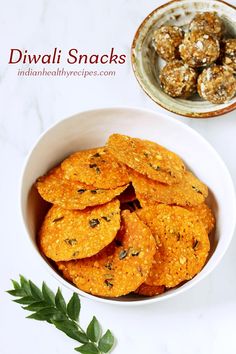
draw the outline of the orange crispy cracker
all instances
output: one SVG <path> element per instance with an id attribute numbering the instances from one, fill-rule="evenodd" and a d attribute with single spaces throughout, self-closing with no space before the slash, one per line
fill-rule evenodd
<path id="1" fill-rule="evenodd" d="M 83 210 L 65 210 L 60 207 L 54 206 L 51 208 L 46 216 L 39 233 L 39 243 L 42 250 L 45 255 L 55 261 L 63 261 L 88 257 L 94 255 L 110 243 L 115 237 L 120 227 L 120 204 L 118 200 L 114 200 L 99 207 L 90 208 Z"/>
<path id="2" fill-rule="evenodd" d="M 131 213 L 127 210 L 122 212 L 121 228 L 114 242 L 109 245 L 96 255 L 89 258 L 67 262 L 59 262 L 58 265 L 63 274 L 67 273 L 72 278 L 75 285 L 83 291 L 96 295 L 106 297 L 116 297 L 124 295 L 137 289 L 145 280 L 151 267 L 156 247 L 155 241 L 148 227 L 139 219 L 135 213 Z"/>
<path id="3" fill-rule="evenodd" d="M 136 289 L 134 293 L 135 293 L 142 296 L 150 296 L 150 297 L 164 293 L 165 289 L 165 287 L 163 286 L 152 286 L 145 283 L 144 283 L 137 289 Z"/>
<path id="4" fill-rule="evenodd" d="M 108 189 L 113 189 L 118 187 L 123 186 L 129 183 L 129 178 L 125 166 L 117 161 L 107 150 L 104 146 L 100 148 L 98 148 L 81 151 L 75 153 L 70 156 L 62 162 L 61 167 L 63 170 L 67 179 L 72 180 L 79 181 L 87 184 L 92 185 L 97 188 Z"/>
<path id="5" fill-rule="evenodd" d="M 147 176 L 152 179 L 167 184 L 172 184 L 181 180 L 185 167 L 183 161 L 176 154 L 153 142 L 136 138 L 132 138 L 124 135 L 114 134 L 109 137 L 107 145 L 111 153 L 121 162 L 142 174 Z"/>
<path id="6" fill-rule="evenodd" d="M 207 231 L 207 232 L 209 235 L 214 228 L 215 224 L 215 219 L 214 215 L 212 211 L 208 206 L 207 204 L 203 203 L 193 207 L 187 207 L 188 210 L 194 212 L 196 215 L 201 221 L 205 227 Z"/>
<path id="7" fill-rule="evenodd" d="M 155 286 L 159 286 L 163 285 L 169 288 L 174 287 L 186 280 L 190 279 L 198 273 L 202 268 L 206 261 L 210 247 L 208 236 L 204 226 L 193 213 L 183 208 L 176 206 L 169 206 L 161 204 L 160 205 L 148 207 L 137 211 L 138 216 L 149 226 L 151 231 L 157 242 L 158 247 L 154 259 L 154 263 L 151 269 L 148 277 L 145 282 L 149 285 Z"/>
<path id="8" fill-rule="evenodd" d="M 182 206 L 194 206 L 203 203 L 208 194 L 208 188 L 196 177 L 190 172 L 185 171 L 182 181 L 173 185 L 168 185 L 157 182 L 150 179 L 136 172 L 129 169 L 130 171 L 131 178 L 137 197 L 140 201 L 141 205 L 145 206 L 145 202 L 151 204 L 161 203 L 166 204 L 174 204 Z"/>
<path id="9" fill-rule="evenodd" d="M 47 175 L 41 177 L 37 180 L 36 185 L 39 193 L 43 199 L 49 202 L 59 206 L 66 209 L 77 209 L 81 210 L 86 208 L 86 207 L 99 205 L 107 203 L 120 194 L 126 189 L 128 185 L 123 186 L 108 190 L 104 189 L 100 189 L 90 185 L 87 185 L 81 182 L 66 179 L 62 170 L 59 166 L 50 171 Z"/>

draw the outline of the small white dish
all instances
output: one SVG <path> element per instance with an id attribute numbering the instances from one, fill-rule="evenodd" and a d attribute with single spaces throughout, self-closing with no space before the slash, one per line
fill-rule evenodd
<path id="1" fill-rule="evenodd" d="M 32 245 L 32 250 L 42 263 L 60 283 L 81 295 L 96 301 L 129 306 L 146 304 L 161 301 L 177 295 L 185 291 L 195 285 L 215 268 L 220 261 L 228 247 L 234 231 L 236 216 L 236 204 L 233 183 L 226 167 L 216 152 L 204 138 L 186 125 L 172 118 L 151 111 L 134 108 L 108 108 L 83 112 L 59 122 L 46 131 L 38 140 L 28 156 L 23 171 L 21 182 L 20 205 L 23 220 L 26 230 L 26 234 Z M 50 263 L 41 255 L 37 246 L 37 232 L 45 214 L 44 204 L 33 186 L 36 179 L 57 164 L 74 151 L 103 145 L 111 133 L 120 133 L 157 142 L 180 155 L 188 166 L 203 182 L 207 184 L 211 193 L 209 202 L 215 213 L 217 222 L 216 230 L 211 239 L 211 253 L 207 263 L 199 274 L 189 281 L 177 288 L 170 290 L 163 294 L 150 298 L 131 296 L 110 299 L 97 297 L 83 292 L 62 278 L 54 269 Z"/>
<path id="2" fill-rule="evenodd" d="M 223 20 L 226 28 L 227 36 L 236 38 L 236 8 L 233 6 L 223 1 L 217 0 L 206 1 L 202 0 L 173 0 L 157 8 L 143 20 L 136 33 L 133 42 L 131 52 L 131 57 L 134 73 L 141 87 L 152 100 L 169 111 L 191 118 L 208 118 L 222 115 L 236 109 L 236 96 L 226 103 L 222 104 L 213 104 L 207 101 L 202 100 L 197 94 L 189 99 L 175 98 L 171 97 L 165 93 L 161 87 L 159 77 L 160 71 L 165 63 L 156 53 L 151 43 L 154 30 L 164 25 L 174 25 L 186 28 L 196 13 L 209 11 L 210 12 L 216 12 Z"/>

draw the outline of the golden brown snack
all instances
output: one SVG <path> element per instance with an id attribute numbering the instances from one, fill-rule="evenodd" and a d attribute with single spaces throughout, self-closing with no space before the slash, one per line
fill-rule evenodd
<path id="1" fill-rule="evenodd" d="M 220 48 L 219 41 L 214 37 L 210 35 L 199 32 L 187 33 L 182 43 L 179 48 L 181 57 L 183 61 L 191 67 L 196 68 L 209 65 L 216 61 L 220 54 Z"/>
<path id="2" fill-rule="evenodd" d="M 89 258 L 67 262 L 59 262 L 58 266 L 62 273 L 68 275 L 72 278 L 75 285 L 80 289 L 91 294 L 106 297 L 118 297 L 129 293 L 137 289 L 145 280 L 148 274 L 152 264 L 154 255 L 156 248 L 156 243 L 148 227 L 139 219 L 135 213 L 131 213 L 127 210 L 122 212 L 121 228 L 114 242 L 109 245 L 96 255 Z"/>
<path id="3" fill-rule="evenodd" d="M 37 190 L 43 199 L 49 202 L 61 207 L 65 209 L 77 209 L 81 210 L 89 207 L 104 204 L 110 201 L 123 192 L 128 186 L 128 185 L 109 190 L 105 189 L 100 189 L 90 185 L 87 185 L 81 182 L 66 179 L 64 176 L 64 173 L 60 167 L 56 167 L 50 171 L 47 175 L 39 178 L 36 183 Z"/>
<path id="4" fill-rule="evenodd" d="M 158 286 L 164 285 L 169 288 L 176 286 L 182 282 L 193 278 L 202 268 L 206 261 L 210 247 L 208 236 L 204 226 L 193 213 L 183 208 L 175 206 L 160 205 L 138 210 L 136 214 L 149 226 L 152 233 L 156 240 L 158 245 L 156 253 L 154 257 L 154 262 L 148 277 L 145 282 L 146 284 Z"/>
<path id="5" fill-rule="evenodd" d="M 214 65 L 204 70 L 203 70 L 198 79 L 198 92 L 200 96 L 204 99 L 209 101 L 215 104 L 221 104 L 227 102 L 235 96 L 236 92 L 236 79 L 233 74 L 232 70 L 226 66 Z"/>
<path id="6" fill-rule="evenodd" d="M 63 261 L 88 257 L 94 255 L 110 243 L 115 237 L 120 227 L 120 204 L 118 200 L 114 200 L 99 207 L 89 208 L 82 210 L 65 210 L 60 207 L 54 206 L 51 208 L 46 216 L 39 233 L 39 240 L 40 248 L 47 257 L 55 261 Z"/>
<path id="7" fill-rule="evenodd" d="M 176 183 L 180 181 L 183 175 L 185 168 L 183 161 L 176 154 L 153 142 L 148 141 L 119 134 L 114 134 L 109 137 L 107 145 L 110 152 L 120 161 L 138 172 L 148 176 L 148 177 L 163 183 L 170 184 Z"/>
<path id="8" fill-rule="evenodd" d="M 207 204 L 203 203 L 193 207 L 187 207 L 188 210 L 194 212 L 197 217 L 198 217 L 205 227 L 208 234 L 212 231 L 215 225 L 215 218 L 212 211 L 208 206 Z"/>
<path id="9" fill-rule="evenodd" d="M 170 96 L 175 97 L 187 98 L 193 95 L 197 90 L 197 79 L 198 75 L 196 71 L 180 60 L 175 60 L 166 64 L 163 68 L 160 73 L 160 81 L 164 91 Z"/>
<path id="10" fill-rule="evenodd" d="M 201 32 L 205 34 L 212 35 L 219 39 L 221 38 L 224 31 L 224 24 L 220 17 L 218 16 L 216 12 L 206 12 L 202 13 L 197 13 L 191 22 L 189 26 L 189 30 L 192 32 Z"/>
<path id="11" fill-rule="evenodd" d="M 202 268 L 206 260 L 210 246 L 207 234 L 214 228 L 215 220 L 211 210 L 204 202 L 209 189 L 190 172 L 186 171 L 183 161 L 175 154 L 156 143 L 113 133 L 106 147 L 93 149 L 75 153 L 65 160 L 60 166 L 53 169 L 45 176 L 39 178 L 35 184 L 43 199 L 55 204 L 47 214 L 39 233 L 39 247 L 45 255 L 55 261 L 63 276 L 82 290 L 98 296 L 117 297 L 133 292 L 142 296 L 154 296 L 195 276 Z M 96 185 L 106 185 L 102 188 L 82 181 L 80 180 L 95 181 Z M 110 187 L 117 183 L 122 185 L 115 188 Z"/>
<path id="12" fill-rule="evenodd" d="M 236 40 L 235 38 L 233 39 L 228 39 L 224 41 L 223 46 L 223 51 L 222 56 L 223 56 L 222 60 L 223 64 L 232 69 L 235 75 L 236 71 Z"/>
<path id="13" fill-rule="evenodd" d="M 179 52 L 178 48 L 182 41 L 184 36 L 184 33 L 182 29 L 176 26 L 174 26 L 167 25 L 159 28 L 153 33 L 153 45 L 156 51 L 160 57 L 167 61 L 170 61 L 179 58 Z"/>
<path id="14" fill-rule="evenodd" d="M 107 150 L 108 149 L 103 147 L 76 152 L 67 158 L 67 159 L 62 162 L 61 167 L 64 172 L 66 178 L 70 180 L 79 181 L 87 184 L 92 185 L 97 188 L 108 189 L 113 189 L 118 187 L 123 186 L 129 183 L 129 181 L 125 166 L 117 161 Z"/>
<path id="15" fill-rule="evenodd" d="M 181 182 L 177 184 L 169 185 L 163 184 L 152 180 L 134 171 L 130 172 L 131 179 L 137 196 L 142 206 L 144 206 L 145 202 L 151 204 L 156 204 L 160 203 L 169 204 L 174 204 L 182 206 L 192 206 L 197 205 L 203 203 L 208 194 L 208 187 L 204 184 L 196 177 L 190 172 L 186 171 Z"/>
<path id="16" fill-rule="evenodd" d="M 142 283 L 139 288 L 135 290 L 134 294 L 135 293 L 142 296 L 150 296 L 150 297 L 161 294 L 165 292 L 165 286 L 152 286 L 145 283 Z"/>

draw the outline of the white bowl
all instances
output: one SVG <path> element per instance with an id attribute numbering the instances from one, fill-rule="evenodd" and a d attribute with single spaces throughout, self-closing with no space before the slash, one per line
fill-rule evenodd
<path id="1" fill-rule="evenodd" d="M 229 245 L 235 226 L 236 204 L 233 184 L 229 172 L 221 159 L 208 142 L 192 129 L 186 125 L 172 118 L 146 110 L 142 110 L 134 108 L 109 108 L 83 112 L 57 123 L 45 132 L 38 140 L 27 158 L 22 177 L 21 186 L 21 210 L 28 237 L 33 245 L 32 249 L 55 278 L 63 284 L 79 294 L 88 298 L 108 303 L 127 305 L 145 304 L 160 301 L 175 296 L 181 293 L 195 285 L 215 268 L 221 259 Z M 42 206 L 42 201 L 32 186 L 37 178 L 45 173 L 74 151 L 103 145 L 111 133 L 121 133 L 155 141 L 180 155 L 189 167 L 203 182 L 207 184 L 211 192 L 210 203 L 216 216 L 217 223 L 215 232 L 211 239 L 211 253 L 207 263 L 200 273 L 191 280 L 179 287 L 168 291 L 161 295 L 150 298 L 143 298 L 128 296 L 115 299 L 105 299 L 88 294 L 80 290 L 62 278 L 39 252 L 36 241 L 37 231 L 45 214 L 45 210 Z"/>

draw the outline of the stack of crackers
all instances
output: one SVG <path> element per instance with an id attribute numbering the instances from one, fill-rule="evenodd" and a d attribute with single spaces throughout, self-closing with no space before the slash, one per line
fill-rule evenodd
<path id="1" fill-rule="evenodd" d="M 132 292 L 144 296 L 154 296 L 179 285 L 195 276 L 203 267 L 209 254 L 210 244 L 208 236 L 214 228 L 215 220 L 212 212 L 205 202 L 208 194 L 208 187 L 187 170 L 181 158 L 174 153 L 153 142 L 114 133 L 109 138 L 106 146 L 77 152 L 68 157 L 58 166 L 49 171 L 47 175 L 39 178 L 36 183 L 37 190 L 43 199 L 52 204 L 44 220 L 39 233 L 38 241 L 40 249 L 44 255 L 53 261 L 65 279 L 73 283 L 80 289 L 91 294 L 104 297 L 118 297 Z"/>

